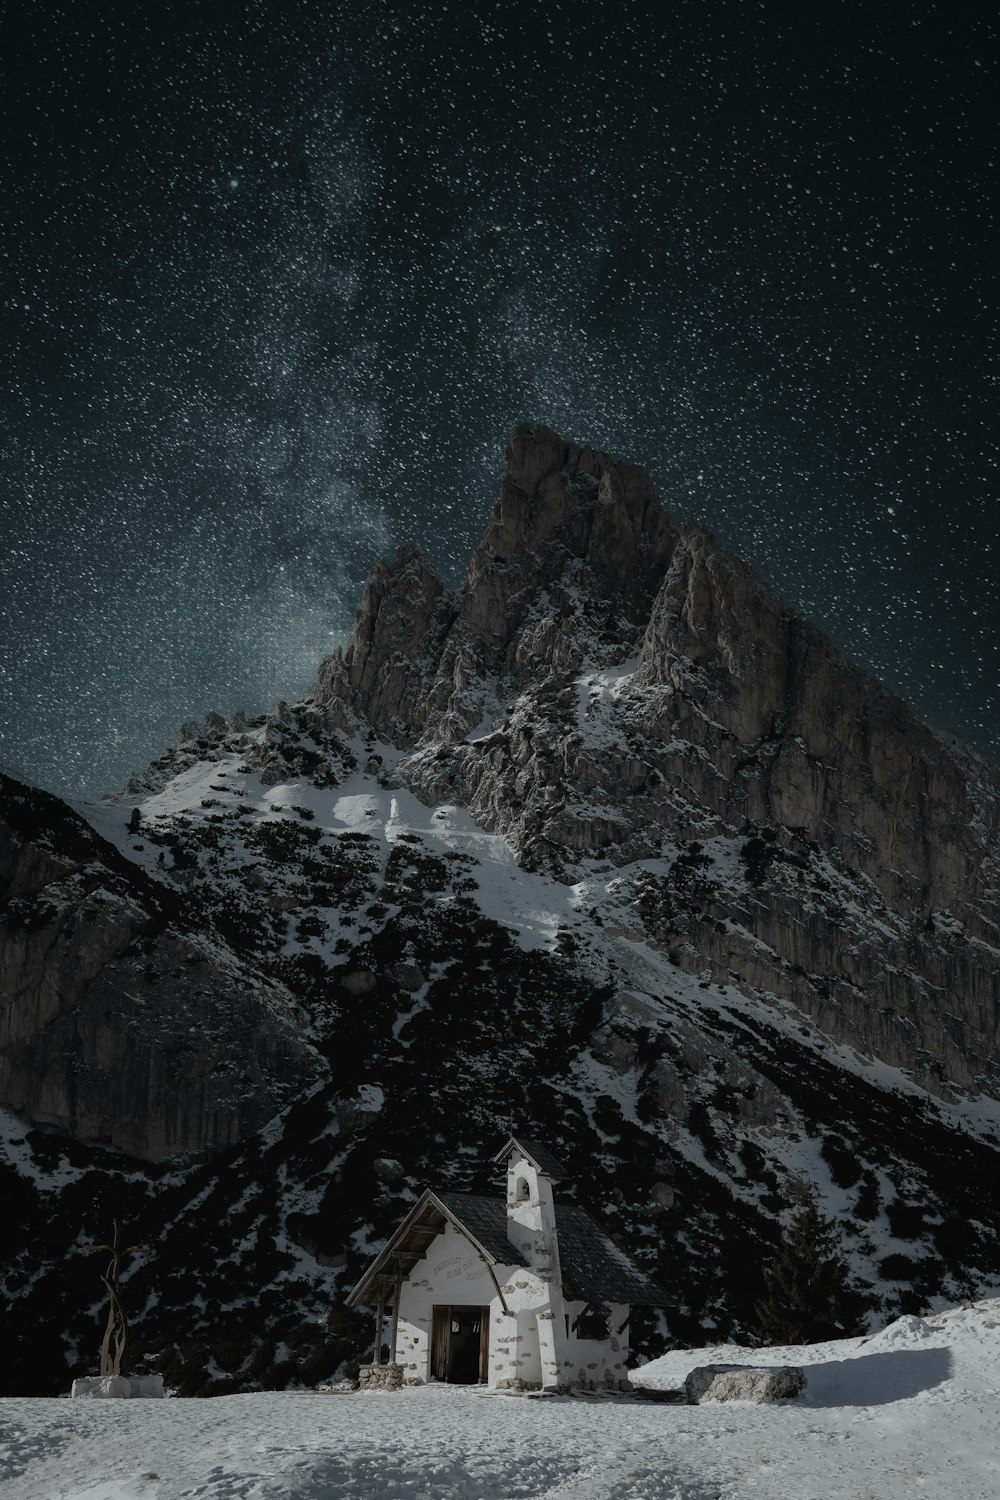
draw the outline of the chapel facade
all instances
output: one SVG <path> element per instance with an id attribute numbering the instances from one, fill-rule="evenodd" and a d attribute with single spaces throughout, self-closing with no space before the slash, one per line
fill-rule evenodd
<path id="1" fill-rule="evenodd" d="M 362 1367 L 361 1386 L 391 1388 L 435 1380 L 520 1390 L 627 1389 L 628 1328 L 632 1306 L 664 1304 L 665 1293 L 582 1208 L 555 1203 L 553 1182 L 568 1175 L 553 1154 L 537 1142 L 510 1137 L 493 1160 L 507 1171 L 505 1199 L 426 1190 L 350 1294 L 348 1305 L 373 1307 L 377 1326 L 374 1363 Z M 381 1363 L 386 1316 L 390 1320 L 388 1364 Z"/>

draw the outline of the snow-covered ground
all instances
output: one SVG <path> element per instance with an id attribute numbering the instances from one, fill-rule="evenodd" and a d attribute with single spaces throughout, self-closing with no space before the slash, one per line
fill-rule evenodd
<path id="1" fill-rule="evenodd" d="M 1000 1493 L 1000 1301 L 984 1301 L 923 1319 L 906 1317 L 870 1338 L 758 1354 L 732 1347 L 672 1353 L 634 1373 L 636 1382 L 662 1389 L 677 1388 L 690 1368 L 700 1363 L 795 1363 L 806 1367 L 808 1390 L 798 1401 L 770 1407 L 736 1403 L 692 1407 L 605 1396 L 527 1398 L 458 1387 L 431 1386 L 392 1394 L 259 1393 L 208 1400 L 74 1402 L 34 1399 L 0 1401 L 0 1492 L 6 1500 L 284 1500 L 646 1500 L 901 1500 L 920 1494 L 938 1500 L 995 1500 Z"/>

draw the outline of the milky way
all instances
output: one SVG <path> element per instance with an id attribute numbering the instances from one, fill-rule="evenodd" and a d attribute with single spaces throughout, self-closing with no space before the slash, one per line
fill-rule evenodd
<path id="1" fill-rule="evenodd" d="M 309 689 L 319 659 L 348 631 L 366 568 L 404 538 L 417 539 L 455 582 L 494 502 L 508 429 L 525 417 L 646 466 L 671 514 L 704 523 L 928 720 L 1000 757 L 996 378 L 995 29 L 947 7 L 499 3 L 58 6 L 44 0 L 25 8 L 3 104 L 8 152 L 4 226 L 0 648 L 0 763 L 71 796 L 111 789 L 175 738 L 179 722 L 210 709 L 255 711 Z"/>

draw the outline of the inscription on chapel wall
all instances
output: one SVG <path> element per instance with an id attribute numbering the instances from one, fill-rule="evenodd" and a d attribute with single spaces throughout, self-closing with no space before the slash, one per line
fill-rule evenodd
<path id="1" fill-rule="evenodd" d="M 441 1277 L 450 1280 L 462 1278 L 470 1280 L 479 1279 L 483 1274 L 483 1267 L 481 1263 L 460 1255 L 455 1255 L 441 1259 L 431 1267 L 432 1276 L 435 1280 Z"/>

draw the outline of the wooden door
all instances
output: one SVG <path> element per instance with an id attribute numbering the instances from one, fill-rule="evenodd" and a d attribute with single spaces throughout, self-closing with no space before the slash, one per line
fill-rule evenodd
<path id="1" fill-rule="evenodd" d="M 449 1376 L 451 1332 L 451 1307 L 434 1305 L 433 1310 L 431 1357 L 431 1378 L 441 1381 L 447 1381 Z"/>
<path id="2" fill-rule="evenodd" d="M 481 1308 L 480 1346 L 479 1357 L 479 1379 L 481 1383 L 489 1384 L 489 1349 L 490 1309 L 487 1305 Z"/>

